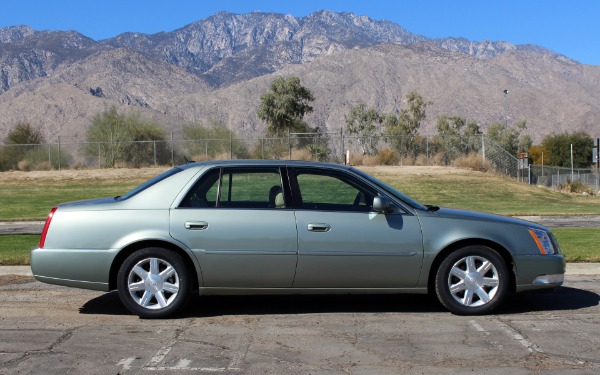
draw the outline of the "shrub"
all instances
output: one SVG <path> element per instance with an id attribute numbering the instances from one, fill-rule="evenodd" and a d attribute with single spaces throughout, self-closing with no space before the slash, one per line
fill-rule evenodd
<path id="1" fill-rule="evenodd" d="M 24 160 L 19 161 L 17 165 L 18 166 L 18 170 L 26 172 L 31 170 L 31 164 L 29 160 L 27 159 L 22 159 Z"/>
<path id="2" fill-rule="evenodd" d="M 579 180 L 572 181 L 568 178 L 565 184 L 560 184 L 559 186 L 559 190 L 569 193 L 579 193 L 577 194 L 586 193 L 592 195 L 593 195 L 593 193 L 586 184 Z"/>
<path id="3" fill-rule="evenodd" d="M 467 169 L 475 171 L 487 172 L 493 169 L 492 163 L 488 160 L 483 161 L 482 155 L 476 152 L 472 152 L 467 155 L 464 155 L 457 158 L 450 164 L 457 168 Z"/>
<path id="4" fill-rule="evenodd" d="M 384 148 L 379 150 L 376 156 L 377 156 L 377 160 L 380 166 L 381 165 L 397 165 L 400 159 L 400 155 L 396 151 L 392 150 L 389 148 Z"/>
<path id="5" fill-rule="evenodd" d="M 426 154 L 420 154 L 416 157 L 415 161 L 415 165 L 418 166 L 427 166 L 428 164 L 428 159 Z"/>

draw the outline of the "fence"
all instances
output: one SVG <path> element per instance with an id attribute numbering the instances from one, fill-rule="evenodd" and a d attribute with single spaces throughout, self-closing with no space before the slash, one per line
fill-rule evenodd
<path id="1" fill-rule="evenodd" d="M 398 137 L 382 135 L 375 137 L 365 137 L 349 136 L 341 131 L 333 133 L 292 133 L 282 137 L 255 137 L 188 140 L 171 138 L 167 140 L 124 142 L 84 142 L 59 140 L 53 143 L 29 145 L 0 145 L 0 169 L 55 169 L 79 167 L 100 167 L 120 165 L 135 166 L 170 165 L 183 163 L 186 158 L 202 160 L 215 158 L 298 159 L 308 159 L 343 163 L 347 150 L 352 155 L 362 155 L 367 151 L 374 154 L 379 150 L 388 149 L 397 153 L 398 163 L 418 163 L 424 165 L 448 165 L 456 158 L 471 153 L 480 153 L 483 161 L 488 160 L 500 171 L 513 177 L 517 176 L 517 160 L 488 138 L 482 135 L 468 136 L 412 136 Z"/>
<path id="2" fill-rule="evenodd" d="M 565 186 L 570 182 L 579 181 L 595 192 L 600 192 L 600 175 L 596 169 L 588 168 L 571 168 L 537 165 L 530 165 L 523 175 L 528 177 L 527 183 L 543 186 L 557 188 L 561 186 Z"/>

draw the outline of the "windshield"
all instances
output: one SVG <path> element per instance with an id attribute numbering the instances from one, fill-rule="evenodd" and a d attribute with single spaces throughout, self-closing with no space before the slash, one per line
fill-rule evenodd
<path id="1" fill-rule="evenodd" d="M 408 204 L 414 208 L 426 211 L 428 208 L 422 204 L 416 201 L 404 194 L 390 186 L 379 180 L 361 171 L 351 167 L 351 170 L 373 183 L 384 190 L 391 195 L 395 197 Z"/>
<path id="2" fill-rule="evenodd" d="M 163 173 L 145 182 L 127 193 L 123 196 L 115 197 L 115 200 L 126 200 L 161 181 L 169 177 L 182 171 L 182 168 L 176 167 Z"/>

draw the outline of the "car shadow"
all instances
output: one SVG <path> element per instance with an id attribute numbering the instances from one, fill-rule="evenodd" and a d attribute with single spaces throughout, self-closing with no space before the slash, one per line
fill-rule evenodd
<path id="1" fill-rule="evenodd" d="M 446 310 L 434 297 L 426 295 L 405 294 L 379 295 L 308 295 L 264 296 L 198 296 L 195 292 L 185 310 L 175 318 L 208 317 L 236 315 L 303 314 L 332 313 L 430 313 L 445 312 Z M 560 287 L 552 291 L 530 292 L 509 297 L 495 314 L 517 314 L 538 311 L 568 311 L 592 307 L 600 304 L 600 296 L 590 291 L 567 287 Z M 86 302 L 80 309 L 80 314 L 130 315 L 121 302 L 116 291 L 102 295 Z"/>
<path id="2" fill-rule="evenodd" d="M 497 312 L 497 314 L 514 314 L 530 312 L 557 311 L 564 311 L 577 310 L 597 306 L 600 304 L 600 295 L 590 291 L 563 286 L 553 289 L 529 292 L 517 294 L 508 299 L 504 305 Z"/>

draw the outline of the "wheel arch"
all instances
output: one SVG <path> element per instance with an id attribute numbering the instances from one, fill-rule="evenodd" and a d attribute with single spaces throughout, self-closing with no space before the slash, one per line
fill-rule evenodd
<path id="1" fill-rule="evenodd" d="M 115 290 L 117 287 L 117 277 L 120 267 L 128 256 L 129 256 L 138 250 L 151 247 L 163 248 L 174 252 L 182 258 L 187 269 L 190 275 L 192 275 L 192 290 L 199 288 L 199 280 L 198 273 L 191 255 L 180 247 L 167 241 L 161 240 L 145 240 L 130 244 L 121 250 L 113 260 L 110 270 L 109 277 L 109 290 Z"/>
<path id="2" fill-rule="evenodd" d="M 433 295 L 435 295 L 435 278 L 440 265 L 447 256 L 454 251 L 469 246 L 485 246 L 494 250 L 502 257 L 510 273 L 510 283 L 509 290 L 513 292 L 516 290 L 516 277 L 514 261 L 510 252 L 504 247 L 496 242 L 484 239 L 474 238 L 470 239 L 466 239 L 455 242 L 447 246 L 439 252 L 437 254 L 430 267 L 428 277 L 428 292 Z"/>

